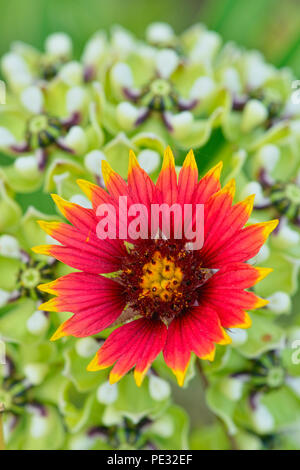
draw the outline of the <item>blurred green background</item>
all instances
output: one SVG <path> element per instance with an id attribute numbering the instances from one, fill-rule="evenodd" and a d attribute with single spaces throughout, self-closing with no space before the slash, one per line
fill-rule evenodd
<path id="1" fill-rule="evenodd" d="M 119 23 L 133 31 L 142 38 L 145 27 L 153 21 L 168 21 L 178 33 L 193 23 L 200 21 L 206 23 L 208 27 L 221 33 L 225 40 L 233 40 L 247 47 L 260 49 L 266 56 L 268 60 L 279 66 L 291 66 L 296 74 L 300 75 L 300 0 L 110 0 L 0 0 L 0 56 L 6 51 L 13 40 L 23 40 L 41 48 L 45 38 L 50 32 L 61 31 L 68 32 L 74 40 L 75 54 L 79 54 L 86 39 L 95 31 L 102 28 L 108 29 L 112 24 Z"/>

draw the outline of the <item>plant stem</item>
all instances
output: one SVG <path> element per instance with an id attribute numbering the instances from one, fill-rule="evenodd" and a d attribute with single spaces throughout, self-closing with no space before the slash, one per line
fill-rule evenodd
<path id="1" fill-rule="evenodd" d="M 4 410 L 4 407 L 1 402 L 0 405 L 0 450 L 5 450 L 4 438 L 3 429 L 3 423 L 2 419 Z"/>
<path id="2" fill-rule="evenodd" d="M 231 450 L 238 450 L 238 446 L 235 439 L 233 435 L 229 433 L 226 425 L 220 417 L 216 416 L 217 419 L 221 425 L 227 437 L 230 444 Z M 205 391 L 209 385 L 209 382 L 204 372 L 202 367 L 201 360 L 197 358 L 196 363 L 196 367 L 201 380 L 204 388 Z"/>

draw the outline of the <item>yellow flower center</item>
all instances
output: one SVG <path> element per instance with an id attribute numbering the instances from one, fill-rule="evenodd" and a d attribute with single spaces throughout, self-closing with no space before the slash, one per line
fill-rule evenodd
<path id="1" fill-rule="evenodd" d="M 162 257 L 160 252 L 156 251 L 153 256 L 150 262 L 145 264 L 143 267 L 143 274 L 140 286 L 143 290 L 140 297 L 150 296 L 151 298 L 157 297 L 166 302 L 171 300 L 175 291 L 177 290 L 180 285 L 183 278 L 183 274 L 180 268 L 174 263 L 174 259 L 171 257 Z"/>

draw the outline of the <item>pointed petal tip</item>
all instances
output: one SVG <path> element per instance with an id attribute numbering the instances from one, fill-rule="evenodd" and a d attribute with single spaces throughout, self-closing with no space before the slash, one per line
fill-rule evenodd
<path id="1" fill-rule="evenodd" d="M 101 368 L 98 363 L 98 355 L 96 352 L 96 354 L 92 360 L 90 362 L 86 368 L 87 371 L 97 371 L 101 369 Z"/>
<path id="2" fill-rule="evenodd" d="M 162 168 L 162 170 L 170 167 L 175 168 L 175 161 L 173 153 L 170 146 L 166 146 L 168 147 L 165 149 L 163 161 Z"/>
<path id="3" fill-rule="evenodd" d="M 67 334 L 64 330 L 63 332 L 64 324 L 63 322 L 63 324 L 59 326 L 59 327 L 55 332 L 50 339 L 50 341 L 55 341 L 62 338 L 63 337 L 67 336 Z"/>
<path id="4" fill-rule="evenodd" d="M 42 254 L 44 255 L 51 256 L 51 245 L 39 245 L 31 248 L 32 251 L 37 254 Z"/>
<path id="5" fill-rule="evenodd" d="M 183 167 L 190 167 L 190 168 L 195 170 L 197 169 L 197 165 L 194 154 L 193 149 L 191 149 L 186 156 L 186 157 L 183 163 Z"/>
<path id="6" fill-rule="evenodd" d="M 272 270 L 274 269 L 270 268 L 257 267 L 255 268 L 258 273 L 258 277 L 256 281 L 256 283 L 260 282 L 262 280 L 268 275 L 272 272 L 274 271 Z"/>
<path id="7" fill-rule="evenodd" d="M 128 170 L 128 174 L 131 173 L 134 168 L 140 168 L 140 166 L 139 164 L 136 156 L 132 149 L 130 149 L 129 154 L 129 161 Z"/>
<path id="8" fill-rule="evenodd" d="M 111 372 L 109 376 L 109 383 L 112 385 L 118 382 L 122 377 L 121 375 Z"/>
<path id="9" fill-rule="evenodd" d="M 202 357 L 199 358 L 203 360 L 209 360 L 207 361 L 213 362 L 215 358 L 215 354 L 216 350 L 215 346 L 214 346 L 211 352 Z M 222 344 L 221 342 L 220 344 Z"/>
<path id="10" fill-rule="evenodd" d="M 270 235 L 270 234 L 277 226 L 279 222 L 279 220 L 278 219 L 274 219 L 270 221 L 264 223 L 264 234 L 266 238 Z"/>
<path id="11" fill-rule="evenodd" d="M 144 371 L 137 371 L 135 367 L 134 374 L 134 378 L 137 386 L 139 387 L 141 386 L 146 375 L 148 370 L 148 366 Z"/>

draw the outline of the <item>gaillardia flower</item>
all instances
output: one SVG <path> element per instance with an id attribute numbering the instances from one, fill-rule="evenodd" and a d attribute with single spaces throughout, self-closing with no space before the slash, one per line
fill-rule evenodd
<path id="1" fill-rule="evenodd" d="M 150 366 L 161 351 L 167 364 L 176 375 L 178 383 L 182 385 L 193 352 L 201 359 L 214 359 L 216 345 L 231 343 L 225 329 L 250 327 L 251 322 L 247 310 L 265 306 L 267 302 L 246 289 L 250 288 L 269 273 L 271 269 L 254 267 L 246 262 L 256 255 L 270 233 L 278 225 L 276 220 L 246 226 L 253 204 L 253 196 L 233 205 L 234 181 L 230 181 L 222 189 L 219 181 L 222 164 L 216 165 L 198 182 L 198 171 L 193 152 L 189 152 L 177 179 L 172 151 L 168 146 L 165 152 L 162 170 L 155 185 L 140 165 L 131 151 L 127 184 L 104 160 L 103 165 L 103 177 L 108 191 L 89 182 L 81 180 L 77 182 L 92 202 L 92 210 L 66 201 L 56 195 L 52 196 L 58 207 L 71 224 L 56 222 L 39 222 L 43 229 L 60 244 L 35 247 L 34 252 L 54 257 L 78 270 L 49 283 L 41 285 L 40 289 L 56 296 L 40 306 L 43 311 L 66 311 L 75 314 L 62 324 L 53 336 L 52 341 L 68 335 L 79 337 L 94 335 L 107 328 L 124 323 L 110 334 L 88 367 L 92 372 L 115 365 L 109 375 L 112 384 L 134 367 L 135 382 L 140 385 Z M 134 239 L 128 235 L 126 239 L 114 238 L 99 239 L 97 228 L 100 219 L 97 210 L 102 204 L 109 204 L 115 208 L 118 229 L 129 222 L 119 207 L 120 196 L 126 196 L 128 205 L 141 204 L 148 209 L 154 204 L 179 205 L 204 205 L 204 243 L 200 249 L 191 249 L 190 238 L 176 236 L 175 217 L 171 222 L 171 230 L 168 237 L 162 235 L 161 217 L 157 236 Z"/>

